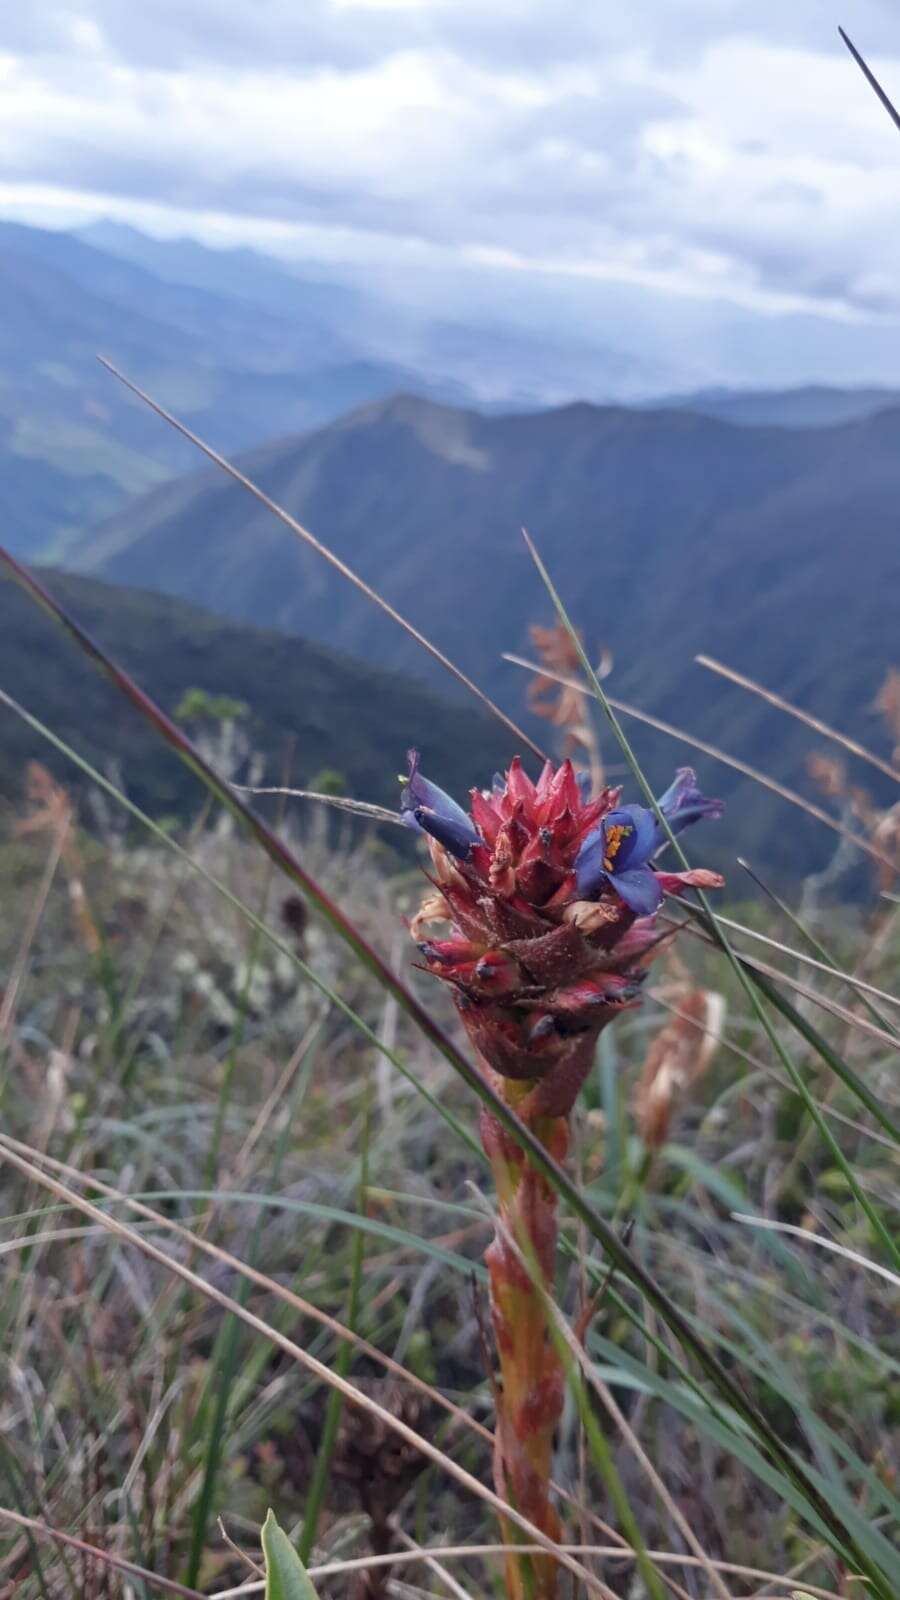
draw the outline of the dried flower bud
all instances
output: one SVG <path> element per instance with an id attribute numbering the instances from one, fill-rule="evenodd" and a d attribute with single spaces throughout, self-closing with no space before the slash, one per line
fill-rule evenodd
<path id="1" fill-rule="evenodd" d="M 707 1070 L 720 1040 L 726 1003 L 721 995 L 704 989 L 695 989 L 681 996 L 676 1003 L 676 1012 L 662 1028 L 650 1046 L 641 1073 L 635 1098 L 636 1119 L 642 1139 L 653 1150 L 666 1143 L 673 1113 L 684 1100 L 689 1090 Z"/>
<path id="2" fill-rule="evenodd" d="M 820 793 L 829 798 L 841 798 L 846 792 L 846 772 L 844 764 L 839 758 L 814 751 L 808 756 L 806 762 L 807 772 Z"/>
<path id="3" fill-rule="evenodd" d="M 450 921 L 450 911 L 447 901 L 440 892 L 436 891 L 424 898 L 418 911 L 411 920 L 409 926 L 412 937 L 418 943 L 425 929 L 436 922 Z"/>

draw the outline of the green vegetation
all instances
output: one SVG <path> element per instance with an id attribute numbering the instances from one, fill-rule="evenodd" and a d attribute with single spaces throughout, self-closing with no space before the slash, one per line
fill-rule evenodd
<path id="1" fill-rule="evenodd" d="M 244 627 L 153 594 L 113 589 L 104 584 L 54 573 L 46 580 L 80 620 L 126 666 L 170 714 L 179 711 L 199 733 L 238 713 L 235 739 L 214 740 L 210 752 L 227 776 L 239 782 L 335 790 L 335 768 L 341 792 L 394 807 L 398 796 L 397 774 L 407 744 L 415 741 L 447 784 L 465 791 L 475 775 L 486 779 L 511 752 L 510 741 L 483 716 L 447 701 L 420 683 L 349 660 L 336 652 L 280 634 Z M 141 721 L 10 580 L 0 580 L 0 685 L 103 770 L 115 770 L 131 798 L 156 817 L 192 817 L 203 801 L 193 777 L 160 747 Z M 8 801 L 20 794 L 24 762 L 37 756 L 59 772 L 58 761 L 18 719 L 4 710 L 0 714 L 0 793 Z M 385 843 L 395 846 L 405 838 L 397 829 L 385 833 Z M 277 802 L 259 800 L 270 812 Z"/>

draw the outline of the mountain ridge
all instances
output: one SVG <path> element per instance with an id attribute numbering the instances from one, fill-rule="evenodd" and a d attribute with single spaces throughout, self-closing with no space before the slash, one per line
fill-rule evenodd
<path id="1" fill-rule="evenodd" d="M 719 348 L 717 363 L 699 359 L 706 346 L 703 308 L 689 302 L 647 304 L 648 319 L 636 318 L 630 294 L 607 284 L 592 316 L 574 317 L 575 300 L 531 303 L 532 290 L 521 282 L 501 301 L 479 293 L 460 298 L 460 282 L 445 279 L 405 296 L 394 283 L 352 269 L 285 261 L 246 249 L 213 249 L 194 240 L 156 240 L 125 227 L 102 224 L 70 232 L 0 220 L 0 283 L 5 305 L 0 338 L 0 480 L 8 536 L 16 551 L 32 559 L 65 560 L 79 533 L 112 515 L 130 499 L 192 466 L 189 446 L 103 373 L 94 357 L 100 352 L 226 454 L 278 437 L 314 431 L 346 412 L 401 389 L 494 415 L 546 410 L 584 394 L 590 402 L 659 410 L 652 394 L 672 390 L 667 407 L 740 421 L 803 427 L 869 413 L 892 398 L 886 391 L 807 388 L 782 392 L 686 388 L 718 370 L 743 370 L 732 358 L 736 336 L 725 320 L 706 353 Z"/>
<path id="2" fill-rule="evenodd" d="M 742 389 L 719 388 L 663 397 L 643 405 L 642 409 L 685 409 L 743 426 L 770 425 L 785 427 L 823 427 L 865 418 L 900 404 L 900 391 L 886 386 L 862 385 L 854 388 L 816 384 L 805 384 L 779 390 L 750 388 Z"/>
<path id="3" fill-rule="evenodd" d="M 463 383 L 430 378 L 370 352 L 359 335 L 338 325 L 344 301 L 339 294 L 330 323 L 310 300 L 316 287 L 285 275 L 285 303 L 273 309 L 260 300 L 161 279 L 145 266 L 107 254 L 75 235 L 0 220 L 0 286 L 5 308 L 0 333 L 0 471 L 9 543 L 25 556 L 60 559 L 77 530 L 111 513 L 132 496 L 192 466 L 190 447 L 109 377 L 95 359 L 101 353 L 224 451 L 245 448 L 276 434 L 310 429 L 373 397 L 411 383 L 458 400 L 470 397 Z"/>
<path id="4" fill-rule="evenodd" d="M 311 435 L 246 454 L 239 465 L 519 719 L 526 679 L 499 659 L 504 650 L 529 652 L 528 624 L 552 620 L 552 608 L 520 538 L 526 525 L 593 653 L 609 645 L 615 658 L 613 690 L 619 696 L 760 767 L 795 789 L 806 787 L 805 757 L 819 743 L 808 731 L 695 666 L 693 657 L 704 650 L 783 694 L 818 717 L 878 742 L 883 736 L 869 707 L 897 653 L 896 596 L 900 591 L 900 555 L 894 509 L 900 497 L 900 407 L 825 429 L 746 427 L 681 410 L 645 411 L 584 403 L 516 416 L 488 416 L 400 396 L 364 408 Z M 412 642 L 243 490 L 212 468 L 146 496 L 99 530 L 81 553 L 85 567 L 112 581 L 143 584 L 340 647 L 352 654 L 439 683 L 439 670 Z M 747 834 L 772 854 L 771 831 L 747 785 L 737 798 L 755 818 Z M 662 780 L 670 751 L 639 734 L 637 741 Z M 774 850 L 783 870 L 786 839 Z"/>
<path id="5" fill-rule="evenodd" d="M 189 688 L 246 704 L 245 728 L 252 748 L 266 759 L 267 783 L 279 783 L 287 760 L 291 783 L 304 788 L 323 769 L 337 769 L 352 795 L 391 807 L 397 803 L 397 773 L 408 745 L 416 744 L 429 771 L 464 795 L 476 777 L 485 780 L 516 751 L 512 735 L 477 706 L 462 707 L 414 680 L 282 633 L 239 625 L 205 610 L 145 591 L 121 588 L 50 568 L 35 569 L 44 585 L 170 715 Z M 203 803 L 204 788 L 69 639 L 9 576 L 0 576 L 0 678 L 20 703 L 102 771 L 119 771 L 128 796 L 152 815 L 191 816 Z M 86 781 L 43 739 L 7 710 L 0 718 L 0 795 L 13 804 L 21 799 L 24 762 L 38 758 L 79 793 Z"/>

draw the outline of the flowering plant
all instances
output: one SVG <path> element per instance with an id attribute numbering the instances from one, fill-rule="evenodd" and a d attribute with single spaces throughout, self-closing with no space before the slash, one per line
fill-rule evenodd
<path id="1" fill-rule="evenodd" d="M 619 1012 L 637 1005 L 647 968 L 667 934 L 655 925 L 664 894 L 721 886 L 721 877 L 710 871 L 664 872 L 653 863 L 667 836 L 655 812 L 637 805 L 620 806 L 620 791 L 609 787 L 593 797 L 568 761 L 546 765 L 535 784 L 516 759 L 490 790 L 472 790 L 469 812 L 421 774 L 417 752 L 411 751 L 400 804 L 403 822 L 429 838 L 433 888 L 411 926 L 427 971 L 451 985 L 457 1009 L 485 1075 L 559 1162 L 567 1155 L 571 1109 L 592 1064 L 598 1034 Z M 549 1492 L 553 1435 L 563 1407 L 564 1373 L 548 1327 L 543 1295 L 552 1291 L 557 1227 L 555 1193 L 491 1113 L 481 1111 L 481 1137 L 495 1176 L 499 1229 L 487 1255 L 493 1319 L 500 1369 L 495 1469 L 498 1491 L 553 1539 L 561 1533 Z M 691 769 L 683 768 L 657 804 L 672 833 L 722 812 L 721 802 L 703 797 Z M 534 1559 L 534 1594 L 544 1600 L 556 1591 L 556 1563 L 547 1555 Z M 507 1586 L 515 1600 L 526 1592 L 519 1562 L 508 1563 Z M 450 937 L 422 937 L 428 926 L 448 922 Z"/>

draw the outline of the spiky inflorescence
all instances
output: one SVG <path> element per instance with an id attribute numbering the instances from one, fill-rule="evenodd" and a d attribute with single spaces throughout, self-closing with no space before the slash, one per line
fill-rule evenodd
<path id="1" fill-rule="evenodd" d="M 428 971 L 452 986 L 457 1009 L 488 1079 L 558 1161 L 568 1152 L 570 1111 L 590 1069 L 599 1031 L 620 1012 L 637 1005 L 646 969 L 661 944 L 654 917 L 665 892 L 721 885 L 716 873 L 657 873 L 649 861 L 666 837 L 653 813 L 638 806 L 619 808 L 619 790 L 587 796 L 568 760 L 555 769 L 549 762 L 535 785 L 516 760 L 490 791 L 473 790 L 469 814 L 418 772 L 418 756 L 413 751 L 400 807 L 408 825 L 429 835 L 434 886 L 412 928 Z M 495 1473 L 499 1492 L 555 1540 L 561 1529 L 549 1495 L 553 1437 L 563 1404 L 563 1370 L 548 1328 L 544 1291 L 552 1292 L 557 1229 L 555 1193 L 493 1116 L 482 1110 L 481 1135 L 496 1181 L 499 1218 L 497 1237 L 487 1253 L 493 1318 L 501 1371 Z M 691 770 L 683 768 L 659 804 L 673 831 L 722 810 L 699 794 Z M 542 1600 L 555 1594 L 557 1565 L 549 1556 L 533 1560 L 533 1593 Z M 507 1563 L 507 1589 L 517 1600 L 526 1592 L 520 1562 L 514 1558 Z M 449 921 L 452 937 L 420 939 L 428 923 Z"/>

